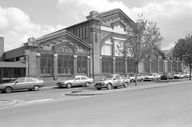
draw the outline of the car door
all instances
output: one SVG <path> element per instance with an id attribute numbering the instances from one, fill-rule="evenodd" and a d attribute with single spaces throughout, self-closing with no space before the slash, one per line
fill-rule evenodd
<path id="1" fill-rule="evenodd" d="M 82 76 L 81 79 L 81 85 L 85 85 L 86 81 L 87 83 L 87 78 L 84 76 Z"/>
<path id="2" fill-rule="evenodd" d="M 18 90 L 21 89 L 25 89 L 26 85 L 26 81 L 25 77 L 21 77 L 23 78 L 18 78 L 15 82 L 14 89 Z"/>
<path id="3" fill-rule="evenodd" d="M 77 86 L 81 84 L 81 78 L 79 77 L 75 77 L 74 79 L 73 86 Z"/>
<path id="4" fill-rule="evenodd" d="M 113 86 L 118 86 L 119 82 L 119 80 L 118 76 L 114 76 L 113 81 Z"/>
<path id="5" fill-rule="evenodd" d="M 33 78 L 29 77 L 26 77 L 26 87 L 25 85 L 26 89 L 32 89 L 34 86 L 36 82 Z"/>

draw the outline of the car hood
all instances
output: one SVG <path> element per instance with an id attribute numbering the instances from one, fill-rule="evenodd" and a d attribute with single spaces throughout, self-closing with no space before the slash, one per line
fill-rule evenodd
<path id="1" fill-rule="evenodd" d="M 11 82 L 9 83 L 4 83 L 0 84 L 0 86 L 4 86 L 13 85 L 15 83 Z"/>
<path id="2" fill-rule="evenodd" d="M 111 81 L 109 80 L 101 80 L 97 82 L 95 83 L 105 83 Z"/>
<path id="3" fill-rule="evenodd" d="M 72 80 L 60 80 L 57 82 L 70 82 L 74 80 Z"/>

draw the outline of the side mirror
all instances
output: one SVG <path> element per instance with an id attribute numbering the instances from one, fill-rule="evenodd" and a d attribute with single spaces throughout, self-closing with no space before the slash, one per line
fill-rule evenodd
<path id="1" fill-rule="evenodd" d="M 15 84 L 19 83 L 17 82 L 19 81 L 15 81 Z"/>

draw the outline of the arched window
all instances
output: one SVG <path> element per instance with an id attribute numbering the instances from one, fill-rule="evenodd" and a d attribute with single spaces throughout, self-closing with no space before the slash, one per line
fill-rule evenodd
<path id="1" fill-rule="evenodd" d="M 120 57 L 124 56 L 124 52 L 123 54 L 124 50 L 124 42 L 121 40 L 114 40 L 114 43 L 115 47 L 114 45 L 115 49 L 115 56 L 120 56 Z"/>
<path id="2" fill-rule="evenodd" d="M 110 39 L 108 41 L 107 39 L 102 47 L 101 51 L 101 55 L 108 56 L 112 56 L 112 44 L 113 44 Z"/>

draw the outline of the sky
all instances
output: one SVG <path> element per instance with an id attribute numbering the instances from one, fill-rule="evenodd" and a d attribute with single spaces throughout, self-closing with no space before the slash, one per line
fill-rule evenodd
<path id="1" fill-rule="evenodd" d="M 94 10 L 99 12 L 106 11 L 112 9 L 119 8 L 123 11 L 135 22 L 139 14 L 143 14 L 146 19 L 157 23 L 161 33 L 164 38 L 161 48 L 165 50 L 173 47 L 179 38 L 183 38 L 187 35 L 192 33 L 192 0 L 0 0 L 0 36 L 4 38 L 5 51 L 6 51 L 22 46 L 26 42 L 29 37 L 33 37 L 37 38 L 49 33 L 69 26 L 86 20 L 86 16 L 89 15 L 89 12 Z"/>

